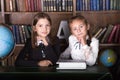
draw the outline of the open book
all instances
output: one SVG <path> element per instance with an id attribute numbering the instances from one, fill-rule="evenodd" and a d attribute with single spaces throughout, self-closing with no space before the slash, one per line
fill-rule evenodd
<path id="1" fill-rule="evenodd" d="M 86 69 L 87 65 L 86 67 L 86 62 L 83 62 L 75 60 L 58 60 L 57 65 L 58 63 L 58 67 L 55 69 Z"/>

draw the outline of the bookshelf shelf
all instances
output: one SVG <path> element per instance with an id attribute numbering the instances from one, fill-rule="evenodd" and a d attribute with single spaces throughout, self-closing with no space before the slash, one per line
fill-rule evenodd
<path id="1" fill-rule="evenodd" d="M 103 43 L 105 44 L 100 44 L 100 47 L 120 47 L 120 44 L 116 44 L 118 43 L 114 44 L 116 43 L 110 44 L 106 43 L 108 44 Z"/>
<path id="2" fill-rule="evenodd" d="M 25 45 L 23 44 L 17 44 L 14 46 L 19 47 L 23 47 Z"/>
<path id="3" fill-rule="evenodd" d="M 4 14 L 35 14 L 39 12 L 37 12 L 4 12 Z M 55 14 L 72 14 L 74 12 L 46 12 L 44 13 Z M 1 12 L 0 11 L 0 13 L 1 13 Z"/>
<path id="4" fill-rule="evenodd" d="M 105 14 L 109 14 L 118 13 L 119 15 L 120 11 L 120 10 L 110 10 L 106 11 L 76 11 L 76 13 L 94 13 L 92 14 L 97 13 L 102 14 L 100 13 Z"/>

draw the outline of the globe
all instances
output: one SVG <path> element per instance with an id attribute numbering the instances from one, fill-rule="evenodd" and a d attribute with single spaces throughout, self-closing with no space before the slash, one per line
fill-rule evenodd
<path id="1" fill-rule="evenodd" d="M 107 49 L 103 51 L 100 56 L 100 61 L 104 66 L 109 67 L 113 66 L 115 63 L 117 59 L 117 57 L 115 53 L 116 52 L 111 49 Z"/>
<path id="2" fill-rule="evenodd" d="M 11 30 L 9 27 L 1 24 L 0 27 L 0 59 L 4 59 L 5 58 L 11 53 L 14 48 L 15 43 L 12 31 Z"/>

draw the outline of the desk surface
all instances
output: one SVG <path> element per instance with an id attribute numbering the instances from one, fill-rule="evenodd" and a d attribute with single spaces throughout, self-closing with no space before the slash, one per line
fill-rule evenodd
<path id="1" fill-rule="evenodd" d="M 56 80 L 56 78 L 58 78 L 57 80 L 62 78 L 66 78 L 65 77 L 72 80 L 77 80 L 82 78 L 83 79 L 84 77 L 84 80 L 90 79 L 91 78 L 93 80 L 99 79 L 100 80 L 104 80 L 102 79 L 106 77 L 109 78 L 110 78 L 111 75 L 108 69 L 102 66 L 90 66 L 92 67 L 87 67 L 87 69 L 83 70 L 79 69 L 75 70 L 57 70 L 56 67 L 0 67 L 0 77 L 5 78 L 20 78 L 18 79 L 23 78 L 31 78 L 35 77 L 38 78 L 36 77 L 41 78 L 50 78 L 48 79 L 52 78 L 52 79 L 54 78 Z M 106 80 L 108 79 L 104 79 Z"/>

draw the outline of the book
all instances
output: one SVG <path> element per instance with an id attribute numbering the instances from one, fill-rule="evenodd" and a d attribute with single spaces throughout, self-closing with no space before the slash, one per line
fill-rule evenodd
<path id="1" fill-rule="evenodd" d="M 117 27 L 115 35 L 114 43 L 119 43 L 119 36 L 120 38 L 119 33 L 120 29 L 120 25 L 117 25 Z"/>
<path id="2" fill-rule="evenodd" d="M 19 25 L 20 36 L 21 44 L 25 43 L 22 31 L 22 27 L 23 26 Z"/>
<path id="3" fill-rule="evenodd" d="M 101 27 L 94 36 L 95 37 L 96 37 L 100 34 L 103 29 L 102 27 Z"/>
<path id="4" fill-rule="evenodd" d="M 83 62 L 75 60 L 70 60 L 67 59 L 63 60 L 57 60 L 59 61 L 55 64 L 58 64 L 58 67 L 55 69 L 86 69 L 86 67 L 87 67 L 85 62 Z"/>
<path id="5" fill-rule="evenodd" d="M 117 25 L 114 25 L 114 27 L 110 34 L 110 37 L 109 35 L 107 43 L 112 43 L 115 35 L 115 33 L 117 29 Z"/>
<path id="6" fill-rule="evenodd" d="M 16 43 L 18 44 L 22 43 L 20 41 L 20 35 L 19 26 L 18 25 L 14 25 L 16 32 Z"/>
<path id="7" fill-rule="evenodd" d="M 119 28 L 119 32 L 118 39 L 118 43 L 120 43 L 120 36 L 119 38 L 120 34 L 120 25 Z"/>
<path id="8" fill-rule="evenodd" d="M 17 37 L 16 30 L 16 26 L 14 25 L 12 25 L 13 35 L 14 35 L 15 43 L 17 43 Z"/>
<path id="9" fill-rule="evenodd" d="M 101 32 L 100 32 L 98 36 L 95 37 L 100 40 L 104 33 L 106 32 L 107 28 L 108 27 L 104 27 Z"/>
<path id="10" fill-rule="evenodd" d="M 22 32 L 24 41 L 25 43 L 27 39 L 26 35 L 25 30 L 24 26 L 25 28 L 25 25 L 21 25 L 22 29 Z"/>
<path id="11" fill-rule="evenodd" d="M 30 39 L 30 35 L 27 27 L 29 26 L 25 25 L 24 24 L 24 28 L 27 40 L 29 37 Z"/>
<path id="12" fill-rule="evenodd" d="M 110 34 L 113 29 L 114 26 L 112 25 L 108 25 L 108 27 L 104 35 L 103 36 L 102 41 L 101 39 L 101 43 L 106 43 Z"/>

